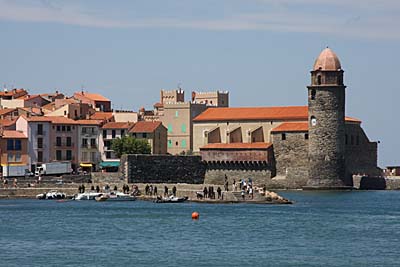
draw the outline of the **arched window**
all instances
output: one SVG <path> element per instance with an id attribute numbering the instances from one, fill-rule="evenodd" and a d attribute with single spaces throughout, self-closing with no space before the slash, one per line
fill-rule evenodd
<path id="1" fill-rule="evenodd" d="M 322 79 L 321 75 L 318 75 L 317 78 L 317 84 L 320 85 L 322 84 Z"/>
<path id="2" fill-rule="evenodd" d="M 316 92 L 315 88 L 314 90 L 313 88 L 311 91 L 311 100 L 315 100 Z"/>

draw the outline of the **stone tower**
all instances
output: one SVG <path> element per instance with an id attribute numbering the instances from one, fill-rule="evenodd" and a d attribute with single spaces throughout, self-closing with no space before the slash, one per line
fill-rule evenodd
<path id="1" fill-rule="evenodd" d="M 343 83 L 343 71 L 339 60 L 335 53 L 329 48 L 324 49 L 316 60 L 311 75 L 311 84 L 308 88 L 308 111 L 309 133 L 309 178 L 306 187 L 318 189 L 327 189 L 346 188 L 345 177 L 345 91 L 346 86 Z"/>

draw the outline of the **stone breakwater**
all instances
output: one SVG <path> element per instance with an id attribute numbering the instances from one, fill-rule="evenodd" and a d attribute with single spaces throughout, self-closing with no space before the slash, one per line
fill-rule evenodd
<path id="1" fill-rule="evenodd" d="M 289 204 L 292 202 L 284 198 L 273 192 L 267 191 L 265 193 L 257 191 L 252 196 L 248 194 L 242 195 L 240 191 L 222 191 L 221 194 L 224 197 L 218 198 L 217 193 L 215 198 L 209 198 L 199 197 L 199 193 L 203 192 L 204 187 L 208 187 L 213 186 L 215 191 L 220 185 L 208 184 L 177 184 L 156 183 L 152 184 L 153 188 L 157 187 L 157 195 L 164 196 L 166 186 L 168 189 L 168 194 L 172 194 L 172 188 L 176 186 L 176 196 L 181 197 L 187 196 L 189 201 L 213 203 L 237 203 L 241 202 L 250 203 L 281 204 Z M 45 184 L 35 185 L 34 187 L 2 188 L 0 190 L 0 199 L 28 198 L 33 199 L 39 194 L 51 191 L 57 191 L 65 193 L 69 196 L 73 196 L 79 192 L 78 188 L 83 184 L 71 183 L 70 184 L 54 185 Z M 120 192 L 125 183 L 122 182 L 118 183 L 84 183 L 86 193 L 92 189 L 90 188 L 99 186 L 103 192 L 104 188 L 107 184 L 112 191 L 116 187 Z M 145 195 L 145 187 L 151 184 L 140 183 L 135 184 L 128 184 L 131 192 L 133 185 L 137 186 L 141 194 L 138 199 L 147 200 L 153 200 L 157 197 L 154 195 Z"/>

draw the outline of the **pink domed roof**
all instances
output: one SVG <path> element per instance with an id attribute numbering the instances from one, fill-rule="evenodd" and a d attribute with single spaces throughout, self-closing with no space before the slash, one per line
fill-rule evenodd
<path id="1" fill-rule="evenodd" d="M 314 64 L 313 70 L 330 70 L 335 71 L 341 69 L 341 64 L 338 57 L 337 56 L 330 48 L 325 48 L 320 54 L 316 60 Z"/>

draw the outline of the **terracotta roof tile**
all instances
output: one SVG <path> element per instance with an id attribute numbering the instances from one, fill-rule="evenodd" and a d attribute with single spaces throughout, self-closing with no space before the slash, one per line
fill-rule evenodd
<path id="1" fill-rule="evenodd" d="M 126 122 L 109 122 L 105 124 L 104 124 L 102 128 L 105 129 L 131 129 L 134 125 L 134 123 Z"/>
<path id="2" fill-rule="evenodd" d="M 155 103 L 153 107 L 158 108 L 159 108 L 164 106 L 162 103 L 158 102 L 156 103 Z"/>
<path id="3" fill-rule="evenodd" d="M 4 119 L 0 119 L 0 125 L 7 127 L 15 124 L 16 123 L 16 119 L 12 120 Z"/>
<path id="4" fill-rule="evenodd" d="M 23 139 L 27 138 L 24 133 L 19 131 L 13 130 L 4 130 L 3 133 L 2 138 L 23 138 Z"/>
<path id="5" fill-rule="evenodd" d="M 76 95 L 87 98 L 88 99 L 95 101 L 110 101 L 110 100 L 103 96 L 99 94 L 86 92 L 77 92 L 73 95 Z"/>
<path id="6" fill-rule="evenodd" d="M 227 108 L 209 108 L 194 119 L 195 122 L 204 121 L 228 121 L 251 120 L 307 120 L 307 110 L 308 110 L 307 106 L 292 106 L 290 107 L 249 107 Z"/>
<path id="7" fill-rule="evenodd" d="M 285 107 L 248 107 L 226 108 L 209 108 L 198 116 L 193 120 L 194 122 L 211 121 L 233 121 L 262 120 L 267 121 L 272 120 L 279 120 L 283 121 L 287 120 L 302 121 L 308 121 L 308 106 L 287 106 Z M 345 120 L 348 121 L 357 121 L 362 122 L 357 119 L 346 117 Z"/>
<path id="8" fill-rule="evenodd" d="M 32 117 L 20 116 L 23 117 L 29 122 L 52 122 L 51 118 L 50 117 L 42 116 L 30 116 Z"/>
<path id="9" fill-rule="evenodd" d="M 308 130 L 308 123 L 306 122 L 300 122 L 298 123 L 283 123 L 278 126 L 270 131 L 273 132 L 307 132 Z"/>
<path id="10" fill-rule="evenodd" d="M 113 118 L 113 113 L 111 112 L 95 112 L 94 114 L 90 116 L 90 119 L 99 120 L 109 120 Z"/>
<path id="11" fill-rule="evenodd" d="M 155 131 L 161 124 L 161 122 L 140 121 L 139 121 L 135 125 L 129 132 L 134 133 L 151 133 Z"/>
<path id="12" fill-rule="evenodd" d="M 66 117 L 60 116 L 47 116 L 47 118 L 49 118 L 53 124 L 79 124 L 76 121 Z"/>
<path id="13" fill-rule="evenodd" d="M 101 125 L 102 121 L 100 120 L 76 120 L 77 123 L 81 125 Z"/>
<path id="14" fill-rule="evenodd" d="M 200 150 L 208 150 L 212 149 L 219 150 L 230 150 L 230 149 L 234 150 L 238 150 L 240 149 L 245 150 L 258 149 L 256 150 L 263 149 L 267 149 L 273 144 L 269 143 L 258 142 L 254 143 L 231 143 L 227 144 L 223 143 L 214 143 L 206 145 L 202 147 L 200 147 Z"/>
<path id="15" fill-rule="evenodd" d="M 346 116 L 345 119 L 346 122 L 348 122 L 361 123 L 362 121 L 356 118 Z"/>
<path id="16" fill-rule="evenodd" d="M 4 115 L 10 113 L 14 111 L 16 111 L 16 109 L 14 108 L 6 108 L 4 109 L 0 109 L 0 115 Z"/>

